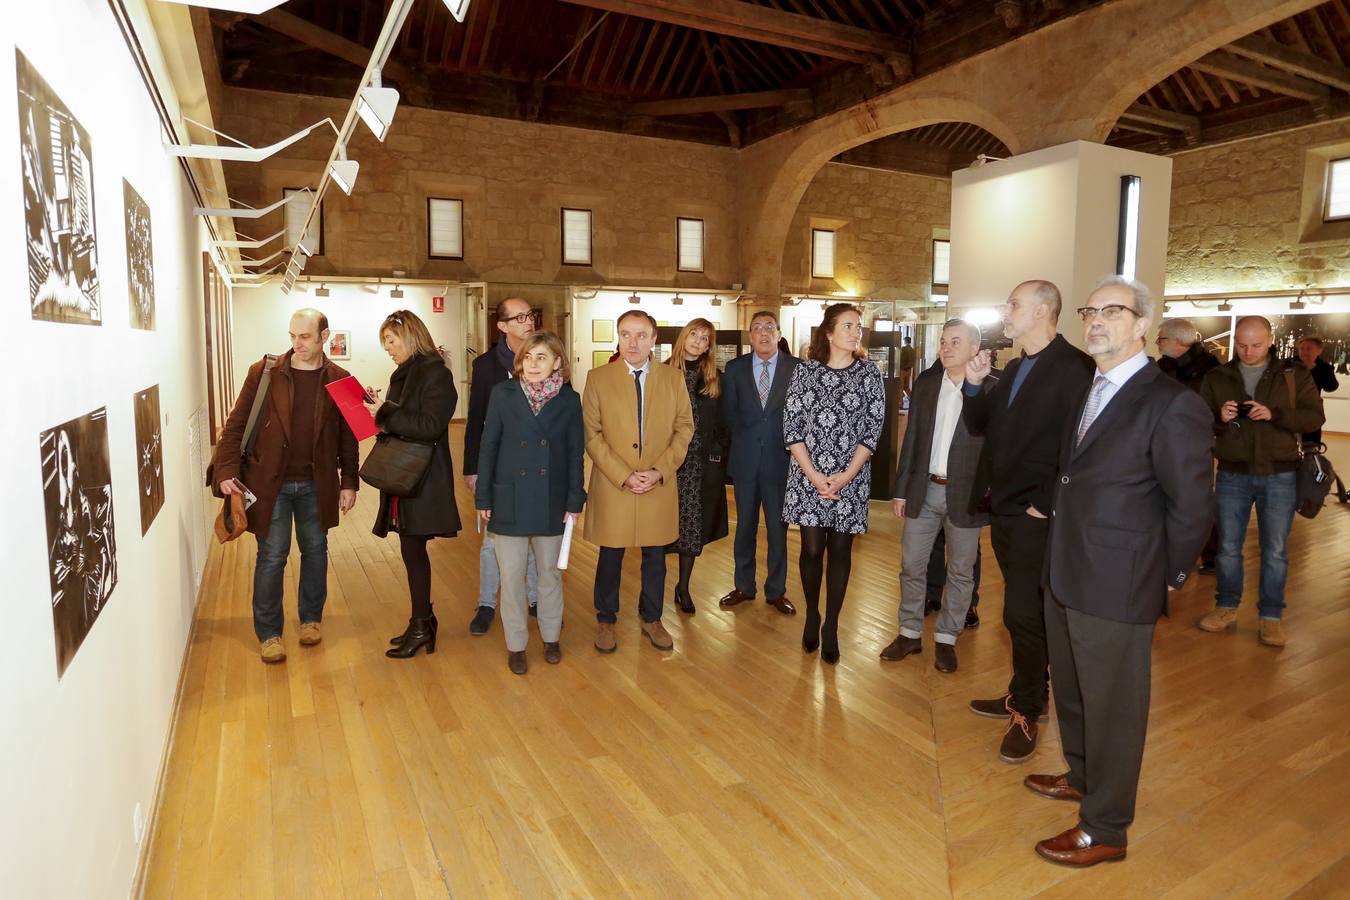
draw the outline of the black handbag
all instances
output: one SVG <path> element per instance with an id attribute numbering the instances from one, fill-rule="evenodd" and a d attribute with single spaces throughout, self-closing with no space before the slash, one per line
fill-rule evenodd
<path id="1" fill-rule="evenodd" d="M 1307 519 L 1315 518 L 1320 511 L 1337 475 L 1325 455 L 1325 445 L 1317 442 L 1304 443 L 1299 436 L 1299 461 L 1296 478 L 1296 512 Z M 1291 407 L 1296 408 L 1296 397 L 1293 373 L 1286 368 L 1284 376 Z"/>
<path id="2" fill-rule="evenodd" d="M 360 469 L 359 477 L 372 487 L 397 497 L 408 497 L 415 496 L 430 466 L 436 442 L 418 441 L 385 433 L 376 435 L 376 442 Z"/>

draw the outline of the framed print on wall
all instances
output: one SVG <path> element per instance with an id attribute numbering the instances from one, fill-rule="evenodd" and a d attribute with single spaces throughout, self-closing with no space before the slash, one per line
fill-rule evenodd
<path id="1" fill-rule="evenodd" d="M 351 349 L 350 344 L 351 338 L 350 331 L 331 331 L 329 340 L 326 349 L 327 356 L 333 360 L 349 360 Z"/>
<path id="2" fill-rule="evenodd" d="M 600 367 L 608 364 L 611 357 L 614 351 L 608 350 L 594 350 L 592 356 L 592 368 Z"/>
<path id="3" fill-rule="evenodd" d="M 591 326 L 592 338 L 592 342 L 599 343 L 606 343 L 614 340 L 614 320 L 598 320 L 592 320 Z"/>

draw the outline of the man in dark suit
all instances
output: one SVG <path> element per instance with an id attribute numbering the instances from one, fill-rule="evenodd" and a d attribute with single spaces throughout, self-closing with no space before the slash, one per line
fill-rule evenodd
<path id="1" fill-rule="evenodd" d="M 946 534 L 946 589 L 935 631 L 935 668 L 945 674 L 957 671 L 955 644 L 964 624 L 974 588 L 973 574 L 982 527 L 989 522 L 987 514 L 971 511 L 971 496 L 983 439 L 971 435 L 962 422 L 962 389 L 966 365 L 980 349 L 981 335 L 977 327 L 959 318 L 946 322 L 940 338 L 940 371 L 925 371 L 915 382 L 894 486 L 893 513 L 898 517 L 908 517 L 902 539 L 900 634 L 881 654 L 882 660 L 898 660 L 922 652 L 922 634 L 929 560 L 938 534 Z M 985 379 L 984 390 L 993 389 L 994 379 Z"/>
<path id="2" fill-rule="evenodd" d="M 783 439 L 783 412 L 788 384 L 798 360 L 779 349 L 779 323 L 775 313 L 765 310 L 754 313 L 748 333 L 752 352 L 728 362 L 724 375 L 720 413 L 731 436 L 728 471 L 733 480 L 737 519 L 734 542 L 735 588 L 718 602 L 725 610 L 756 598 L 756 555 L 759 518 L 763 508 L 768 549 L 768 568 L 764 585 L 766 602 L 785 615 L 795 615 L 796 609 L 786 597 L 787 529 L 782 517 L 789 458 Z"/>
<path id="3" fill-rule="evenodd" d="M 513 377 L 515 355 L 522 343 L 534 330 L 534 318 L 530 302 L 520 297 L 509 297 L 498 303 L 495 312 L 496 327 L 501 336 L 489 350 L 475 358 L 472 367 L 469 403 L 465 431 L 463 478 L 472 493 L 476 490 L 479 452 L 491 394 L 495 386 Z M 479 601 L 470 626 L 470 634 L 483 635 L 488 631 L 495 615 L 500 577 L 493 536 L 490 532 L 484 532 L 479 559 Z M 538 589 L 537 568 L 531 550 L 527 559 L 527 591 L 531 615 L 535 614 Z"/>
<path id="4" fill-rule="evenodd" d="M 1004 622 L 1011 636 L 1013 672 L 1006 695 L 972 701 L 969 708 L 978 715 L 1008 720 L 999 754 L 1004 762 L 1020 763 L 1034 754 L 1040 722 L 1048 702 L 1047 657 L 1041 581 L 1061 435 L 1091 377 L 1093 360 L 1056 333 L 1062 303 L 1057 287 L 1048 281 L 1034 280 L 1017 285 L 1002 308 L 1003 334 L 1022 344 L 1022 355 L 1010 363 L 993 391 L 985 392 L 981 386 L 993 367 L 988 351 L 982 352 L 967 366 L 963 419 L 971 434 L 986 437 L 973 494 L 976 501 L 988 494 L 991 514 L 991 542 L 1004 579 Z"/>
<path id="5" fill-rule="evenodd" d="M 1078 312 L 1085 324 L 1087 347 L 1096 362 L 1096 378 L 1078 405 L 1063 442 L 1045 582 L 1045 616 L 1062 749 L 1070 770 L 1062 775 L 1028 775 L 1024 785 L 1044 797 L 1081 801 L 1077 825 L 1036 845 L 1039 856 L 1062 865 L 1085 866 L 1125 857 L 1127 828 L 1132 821 L 1148 722 L 1152 638 L 1156 621 L 1166 610 L 1168 593 L 1185 583 L 1215 515 L 1211 479 L 1212 417 L 1199 395 L 1164 374 L 1144 353 L 1144 340 L 1152 322 L 1153 296 L 1144 285 L 1114 275 L 1103 280 Z"/>

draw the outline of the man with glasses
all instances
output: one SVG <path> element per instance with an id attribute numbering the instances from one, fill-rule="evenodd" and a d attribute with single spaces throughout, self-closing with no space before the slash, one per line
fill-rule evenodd
<path id="1" fill-rule="evenodd" d="M 1148 720 L 1151 674 L 1151 644 L 1156 621 L 1166 610 L 1168 593 L 1183 586 L 1209 530 L 1214 508 L 1210 488 L 1212 419 L 1198 395 L 1163 374 L 1143 350 L 1152 319 L 1153 297 L 1145 285 L 1115 275 L 1102 280 L 1079 312 L 1096 369 L 1090 389 L 1081 392 L 1062 442 L 1046 571 L 1045 618 L 1061 743 L 1068 773 L 1028 775 L 1024 786 L 1046 798 L 1080 803 L 1076 826 L 1035 845 L 1040 857 L 1062 865 L 1084 867 L 1126 856 L 1126 830 L 1133 819 Z"/>
<path id="2" fill-rule="evenodd" d="M 472 364 L 470 395 L 465 432 L 465 447 L 463 467 L 464 480 L 471 493 L 476 490 L 478 458 L 491 392 L 496 385 L 513 377 L 515 355 L 522 343 L 535 329 L 534 315 L 529 301 L 519 297 L 509 297 L 499 303 L 495 310 L 496 327 L 502 336 L 492 348 L 477 357 Z M 479 601 L 469 628 L 472 635 L 486 635 L 494 618 L 500 579 L 494 541 L 490 532 L 484 532 L 480 550 L 479 567 Z M 530 614 L 535 615 L 537 596 L 537 568 L 531 550 L 527 560 L 527 591 Z"/>
<path id="3" fill-rule="evenodd" d="M 734 542 L 734 589 L 718 601 L 722 608 L 731 609 L 756 597 L 756 552 L 761 507 L 768 547 L 768 563 L 764 587 L 766 603 L 785 616 L 797 612 L 786 596 L 787 553 L 787 529 L 782 518 L 789 460 L 783 434 L 783 413 L 787 390 L 797 359 L 779 350 L 779 322 L 773 311 L 761 310 L 752 315 L 748 336 L 752 351 L 726 364 L 720 413 L 731 436 L 728 471 L 733 480 L 737 520 Z"/>
<path id="4" fill-rule="evenodd" d="M 998 697 L 971 701 L 970 708 L 977 715 L 1008 720 L 999 755 L 1004 762 L 1021 763 L 1035 752 L 1039 725 L 1048 703 L 1047 653 L 1041 579 L 1047 544 L 1052 498 L 1058 470 L 1060 438 L 1091 378 L 1092 359 L 1056 332 L 1062 302 L 1057 286 L 1045 280 L 1031 280 L 1016 286 L 1001 311 L 1005 335 L 1022 345 L 1022 355 L 1009 364 L 993 390 L 986 392 L 981 387 L 991 370 L 990 351 L 982 351 L 967 365 L 962 418 L 971 435 L 985 439 L 971 497 L 976 501 L 988 496 L 992 545 L 1004 579 L 1004 622 L 1011 636 L 1013 673 L 1006 693 Z"/>

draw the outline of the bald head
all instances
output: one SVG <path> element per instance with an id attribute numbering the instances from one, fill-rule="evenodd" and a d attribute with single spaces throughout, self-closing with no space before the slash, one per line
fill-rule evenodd
<path id="1" fill-rule="evenodd" d="M 302 320 L 307 324 L 311 325 L 316 332 L 320 332 L 328 330 L 329 326 L 328 318 L 320 311 L 312 307 L 306 307 L 293 312 L 292 321 L 294 325 L 298 320 Z"/>
<path id="2" fill-rule="evenodd" d="M 290 320 L 289 331 L 292 349 L 291 366 L 296 369 L 311 370 L 318 368 L 324 363 L 324 348 L 329 335 L 329 324 L 326 315 L 314 308 L 303 308 L 295 312 Z"/>
<path id="3" fill-rule="evenodd" d="M 1262 316 L 1247 316 L 1239 320 L 1234 332 L 1234 342 L 1236 354 L 1241 362 L 1248 366 L 1265 366 L 1268 361 L 1269 352 L 1273 342 L 1273 332 L 1270 322 Z"/>

